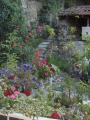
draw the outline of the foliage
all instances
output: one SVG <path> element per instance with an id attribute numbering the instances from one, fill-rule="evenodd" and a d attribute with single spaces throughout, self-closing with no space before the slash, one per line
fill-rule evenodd
<path id="1" fill-rule="evenodd" d="M 24 24 L 24 20 L 21 13 L 21 4 L 20 0 L 14 0 L 16 1 L 9 0 L 5 1 L 7 0 L 1 0 L 0 5 L 0 20 L 1 18 L 0 23 L 1 28 L 0 31 L 0 39 L 1 37 L 0 46 L 0 66 L 3 62 L 4 64 L 7 60 L 7 55 L 12 53 L 11 52 L 12 49 L 11 48 L 13 44 L 15 46 L 14 42 L 16 42 L 16 38 L 18 41 L 17 32 L 16 34 L 16 30 L 19 26 L 21 29 L 22 24 Z"/>
<path id="2" fill-rule="evenodd" d="M 86 96 L 89 95 L 89 85 L 88 85 L 85 83 L 81 81 L 79 82 L 77 82 L 76 86 L 76 90 L 79 97 L 80 95 L 80 98 L 83 98 L 85 94 Z"/>
<path id="3" fill-rule="evenodd" d="M 19 57 L 18 60 L 22 62 L 24 61 L 29 62 L 32 60 L 34 52 L 34 47 L 35 49 L 42 40 L 42 39 L 41 35 L 40 38 L 37 31 L 36 33 L 36 29 L 34 30 L 28 31 L 28 29 L 23 27 L 19 27 L 19 25 L 13 32 L 8 34 L 8 37 L 6 41 L 4 42 L 2 42 L 1 46 L 0 50 L 1 48 L 2 53 L 0 54 L 1 58 L 0 61 L 1 59 L 0 63 L 4 63 L 3 62 L 5 63 L 7 60 L 8 54 L 12 54 L 14 53 Z"/>
<path id="4" fill-rule="evenodd" d="M 57 15 L 57 14 L 61 8 L 61 5 L 60 0 L 51 0 L 53 1 L 49 0 L 44 0 L 46 1 L 40 0 L 41 1 L 43 6 L 39 14 L 39 18 L 40 22 L 49 24 L 51 21 L 50 22 L 50 17 L 53 16 L 53 18 L 58 16 Z M 54 20 L 54 22 L 55 22 L 55 21 Z"/>
<path id="5" fill-rule="evenodd" d="M 51 64 L 55 64 L 57 66 L 63 71 L 68 71 L 68 70 L 70 66 L 69 62 L 66 60 L 61 58 L 56 55 L 50 55 L 52 56 L 48 56 L 48 59 Z"/>
<path id="6" fill-rule="evenodd" d="M 16 60 L 18 59 L 16 55 L 14 54 L 9 55 L 7 56 L 8 58 L 6 66 L 7 68 L 15 72 L 17 68 L 18 61 Z"/>
<path id="7" fill-rule="evenodd" d="M 76 33 L 76 27 L 71 26 L 69 29 L 69 32 L 72 34 Z"/>
<path id="8" fill-rule="evenodd" d="M 35 66 L 38 70 L 37 73 L 39 78 L 46 79 L 49 77 L 52 77 L 50 76 L 55 75 L 56 69 L 55 71 L 54 67 L 50 64 L 49 63 L 47 60 L 40 58 L 41 52 L 42 51 L 37 50 L 35 54 L 35 57 L 33 62 Z"/>
<path id="9" fill-rule="evenodd" d="M 45 29 L 47 29 L 45 31 L 47 32 L 48 36 L 54 37 L 55 35 L 54 27 L 53 29 L 52 27 L 48 25 L 47 24 Z"/>
<path id="10" fill-rule="evenodd" d="M 17 25 L 21 25 L 23 21 L 21 14 L 21 5 L 20 0 L 18 0 L 14 1 L 10 0 L 5 1 L 7 0 L 1 0 L 0 5 L 0 25 L 1 27 L 0 32 L 0 36 L 1 38 L 5 37 L 7 33 L 11 32 Z"/>

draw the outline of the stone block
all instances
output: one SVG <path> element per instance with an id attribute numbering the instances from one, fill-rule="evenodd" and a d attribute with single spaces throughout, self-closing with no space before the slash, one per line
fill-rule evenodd
<path id="1" fill-rule="evenodd" d="M 7 116 L 1 115 L 0 116 L 0 120 L 7 120 Z"/>
<path id="2" fill-rule="evenodd" d="M 23 120 L 25 119 L 18 118 L 10 117 L 9 120 Z"/>

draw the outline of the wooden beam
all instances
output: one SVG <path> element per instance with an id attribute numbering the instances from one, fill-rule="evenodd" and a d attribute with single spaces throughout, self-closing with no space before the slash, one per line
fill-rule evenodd
<path id="1" fill-rule="evenodd" d="M 90 24 L 90 20 L 88 15 L 87 20 L 87 26 L 89 26 Z"/>

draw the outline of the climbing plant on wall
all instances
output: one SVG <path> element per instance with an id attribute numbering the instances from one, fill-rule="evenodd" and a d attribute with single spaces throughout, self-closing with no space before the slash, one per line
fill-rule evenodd
<path id="1" fill-rule="evenodd" d="M 16 26 L 21 24 L 22 19 L 20 10 L 21 10 L 20 4 L 20 0 L 13 0 L 15 1 L 11 0 L 0 0 L 0 38 L 4 39 L 3 38 L 7 35 L 6 34 L 12 31 Z"/>
<path id="2" fill-rule="evenodd" d="M 12 32 L 19 27 L 21 28 L 21 27 L 23 23 L 23 19 L 21 11 L 21 4 L 20 0 L 0 0 L 0 65 L 5 62 L 5 61 L 7 57 L 7 53 L 8 54 L 10 50 L 10 46 L 9 45 L 11 42 L 9 38 L 11 36 L 9 36 L 11 32 Z M 13 37 L 12 37 L 13 39 L 15 38 Z"/>
<path id="3" fill-rule="evenodd" d="M 44 0 L 46 1 L 42 0 L 38 0 L 41 2 L 42 2 L 43 7 L 42 8 L 39 15 L 40 16 L 40 20 L 45 22 L 45 20 L 48 22 L 50 22 L 50 17 L 53 16 L 55 17 L 56 15 L 59 11 L 62 5 L 61 2 L 61 0 Z"/>

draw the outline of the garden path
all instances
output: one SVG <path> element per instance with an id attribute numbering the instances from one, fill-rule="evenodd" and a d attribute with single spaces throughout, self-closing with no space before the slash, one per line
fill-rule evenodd
<path id="1" fill-rule="evenodd" d="M 50 46 L 52 42 L 53 41 L 49 38 L 47 38 L 47 39 L 38 45 L 37 50 L 40 50 L 41 52 L 41 58 L 45 58 L 46 57 L 46 53 L 48 50 L 48 49 Z"/>

